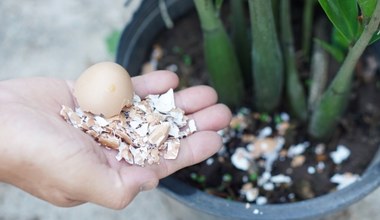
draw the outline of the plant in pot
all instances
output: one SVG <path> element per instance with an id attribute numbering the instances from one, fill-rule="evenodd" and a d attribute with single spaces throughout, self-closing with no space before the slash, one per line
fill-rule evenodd
<path id="1" fill-rule="evenodd" d="M 203 190 L 202 192 L 188 185 L 183 185 L 178 179 L 170 178 L 162 182 L 163 190 L 187 205 L 214 215 L 229 218 L 254 218 L 279 219 L 316 217 L 345 207 L 361 198 L 379 185 L 377 156 L 358 182 L 359 177 L 343 168 L 350 153 L 347 147 L 338 144 L 344 135 L 352 135 L 355 130 L 349 130 L 354 120 L 345 119 L 343 115 L 352 100 L 352 87 L 358 87 L 354 80 L 355 67 L 365 48 L 379 38 L 380 7 L 376 0 L 340 0 L 334 1 L 320 0 L 319 4 L 333 25 L 331 44 L 323 40 L 324 26 L 313 20 L 312 10 L 318 6 L 315 0 L 304 0 L 302 32 L 293 38 L 294 26 L 291 21 L 295 15 L 290 13 L 294 9 L 289 0 L 278 0 L 268 1 L 248 0 L 248 11 L 244 7 L 247 1 L 238 0 L 229 2 L 232 15 L 229 27 L 231 34 L 227 34 L 221 18 L 222 1 L 204 0 L 194 0 L 203 32 L 204 54 L 211 85 L 217 90 L 221 101 L 232 107 L 237 113 L 229 129 L 224 130 L 225 148 L 208 161 L 180 172 L 176 176 Z M 166 1 L 169 11 L 173 17 L 184 8 L 189 1 Z M 122 37 L 119 49 L 118 62 L 129 68 L 127 62 L 134 62 L 131 58 L 127 59 L 123 47 L 126 40 Z M 327 73 L 326 58 L 324 50 L 328 51 L 334 59 L 336 72 Z M 312 51 L 310 45 L 313 26 L 319 27 Z M 320 179 L 330 182 L 330 189 L 318 189 Z M 247 29 L 247 22 L 244 12 L 248 12 L 251 29 Z M 302 53 L 296 53 L 295 42 L 302 42 L 298 48 Z M 334 175 L 340 190 L 326 194 L 335 190 Z M 307 174 L 297 178 L 294 174 L 302 171 Z M 154 10 L 148 13 L 152 17 L 160 11 Z M 209 196 L 204 191 L 217 196 Z M 242 105 L 251 107 L 241 109 Z M 153 5 L 146 8 L 154 9 Z M 290 118 L 284 111 L 289 112 Z"/>

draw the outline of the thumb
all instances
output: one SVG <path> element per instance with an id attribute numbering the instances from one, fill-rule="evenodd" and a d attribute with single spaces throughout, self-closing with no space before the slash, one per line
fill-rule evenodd
<path id="1" fill-rule="evenodd" d="M 105 164 L 97 164 L 97 166 L 82 167 L 86 170 L 90 171 L 85 174 L 80 176 L 82 182 L 78 200 L 91 202 L 112 209 L 123 209 L 133 200 L 140 191 L 152 189 L 158 185 L 158 178 L 154 172 L 148 169 L 142 167 L 130 166 L 124 163 L 117 169 L 113 168 Z"/>

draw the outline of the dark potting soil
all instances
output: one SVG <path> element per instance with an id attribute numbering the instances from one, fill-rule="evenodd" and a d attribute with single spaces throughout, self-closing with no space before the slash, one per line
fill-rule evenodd
<path id="1" fill-rule="evenodd" d="M 350 101 L 347 111 L 331 139 L 326 143 L 321 143 L 308 140 L 305 133 L 306 127 L 298 124 L 291 119 L 287 119 L 286 109 L 281 109 L 273 115 L 259 114 L 247 109 L 237 110 L 232 127 L 227 130 L 223 131 L 224 145 L 223 149 L 211 158 L 201 163 L 181 170 L 174 174 L 178 178 L 202 190 L 221 197 L 245 202 L 266 203 L 279 203 L 299 201 L 312 198 L 337 190 L 338 183 L 331 180 L 335 174 L 343 174 L 338 179 L 345 177 L 351 177 L 362 174 L 377 151 L 380 141 L 380 95 L 380 78 L 377 68 L 370 70 L 364 67 L 368 61 L 375 66 L 379 64 L 379 56 L 369 51 L 366 56 L 358 65 Z M 161 49 L 163 54 L 158 60 L 157 69 L 171 69 L 180 75 L 181 87 L 185 87 L 202 84 L 209 84 L 203 56 L 202 37 L 196 12 L 192 12 L 176 22 L 173 29 L 165 30 L 156 38 L 155 47 Z M 231 159 L 237 152 L 239 148 L 247 151 L 253 139 L 257 138 L 262 131 L 269 128 L 270 132 L 262 138 L 269 142 L 283 138 L 285 142 L 280 149 L 275 149 L 276 155 L 268 176 L 265 155 L 262 154 L 250 159 L 250 167 L 246 169 L 239 168 Z M 336 152 L 339 144 L 349 151 L 349 155 L 340 163 L 334 162 L 330 153 Z M 285 135 L 279 135 L 278 125 L 286 125 L 287 129 Z M 295 154 L 289 153 L 298 146 L 303 150 Z"/>

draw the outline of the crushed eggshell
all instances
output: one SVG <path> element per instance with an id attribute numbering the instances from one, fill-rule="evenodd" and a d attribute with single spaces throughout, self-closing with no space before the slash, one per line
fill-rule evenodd
<path id="1" fill-rule="evenodd" d="M 301 154 L 305 152 L 304 151 L 310 146 L 310 143 L 306 141 L 306 142 L 296 144 L 298 145 L 293 145 L 289 147 L 288 152 L 288 157 L 290 157 L 291 158 Z"/>
<path id="2" fill-rule="evenodd" d="M 105 147 L 118 150 L 116 158 L 119 161 L 123 159 L 128 163 L 143 166 L 146 164 L 154 164 L 159 163 L 161 156 L 165 159 L 176 159 L 178 155 L 180 147 L 180 139 L 188 136 L 197 130 L 196 125 L 194 120 L 188 118 L 183 110 L 176 107 L 174 100 L 174 93 L 171 88 L 169 91 L 161 95 L 148 95 L 144 100 L 134 94 L 132 106 L 123 108 L 120 114 L 111 118 L 106 118 L 101 115 L 95 115 L 91 113 L 83 112 L 79 107 L 74 110 L 66 106 L 62 106 L 60 113 L 65 120 L 74 127 L 79 128 L 94 138 L 99 143 Z"/>
<path id="3" fill-rule="evenodd" d="M 250 168 L 251 164 L 251 160 L 250 153 L 244 148 L 241 147 L 237 148 L 235 152 L 231 157 L 231 161 L 233 165 L 237 168 L 241 170 L 247 171 Z"/>
<path id="4" fill-rule="evenodd" d="M 256 199 L 259 194 L 259 192 L 258 188 L 255 188 L 252 183 L 247 183 L 243 185 L 241 191 L 240 189 L 240 193 L 248 200 L 246 201 L 252 202 Z"/>
<path id="5" fill-rule="evenodd" d="M 263 196 L 259 196 L 258 198 L 257 196 L 256 203 L 258 205 L 263 205 L 267 204 L 268 200 L 267 198 Z"/>
<path id="6" fill-rule="evenodd" d="M 337 186 L 337 190 L 340 190 L 350 185 L 360 179 L 360 176 L 356 174 L 352 174 L 352 173 L 347 172 L 343 174 L 333 174 L 335 175 L 330 178 L 331 183 L 332 182 L 338 184 Z"/>
<path id="7" fill-rule="evenodd" d="M 303 165 L 306 159 L 307 158 L 303 155 L 298 155 L 294 157 L 291 162 L 291 167 L 296 168 L 294 167 L 299 167 Z"/>
<path id="8" fill-rule="evenodd" d="M 330 156 L 334 163 L 336 164 L 340 164 L 349 157 L 351 153 L 350 151 L 346 146 L 342 145 L 338 145 L 336 151 L 330 153 Z"/>
<path id="9" fill-rule="evenodd" d="M 270 178 L 271 182 L 275 183 L 276 184 L 290 184 L 292 182 L 291 177 L 283 175 L 284 174 L 279 174 L 275 176 L 273 176 Z"/>

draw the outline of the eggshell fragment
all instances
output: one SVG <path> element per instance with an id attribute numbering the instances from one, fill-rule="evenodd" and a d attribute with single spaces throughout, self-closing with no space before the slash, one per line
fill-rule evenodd
<path id="1" fill-rule="evenodd" d="M 111 62 L 102 62 L 94 65 L 85 70 L 75 83 L 74 91 L 74 95 L 76 98 L 78 104 L 82 110 L 98 115 L 102 114 L 107 118 L 117 115 L 121 112 L 122 108 L 126 106 L 128 107 L 132 105 L 134 91 L 131 79 L 127 71 L 121 65 Z"/>

